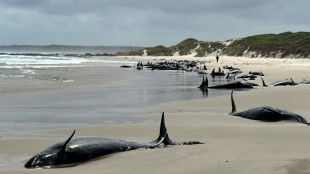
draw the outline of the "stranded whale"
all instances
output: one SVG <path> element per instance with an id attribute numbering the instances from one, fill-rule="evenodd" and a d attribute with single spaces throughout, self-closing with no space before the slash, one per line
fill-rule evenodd
<path id="1" fill-rule="evenodd" d="M 206 77 L 205 81 L 203 78 L 203 81 L 199 87 L 197 88 L 205 89 L 209 88 L 222 89 L 227 89 L 244 88 L 253 88 L 253 86 L 249 83 L 246 81 L 236 81 L 220 85 L 210 86 L 208 86 L 208 78 Z"/>
<path id="2" fill-rule="evenodd" d="M 301 84 L 310 84 L 310 80 L 308 80 L 304 79 L 304 80 L 299 83 Z"/>
<path id="3" fill-rule="evenodd" d="M 299 115 L 292 112 L 286 110 L 268 106 L 259 107 L 253 108 L 240 112 L 236 112 L 236 108 L 235 103 L 233 97 L 233 92 L 232 90 L 231 96 L 232 110 L 230 114 L 229 115 L 242 117 L 244 118 L 256 120 L 274 122 L 284 120 L 294 120 L 301 123 L 305 124 L 310 125 L 310 124 L 306 119 Z"/>
<path id="4" fill-rule="evenodd" d="M 288 85 L 293 86 L 298 84 L 294 82 L 292 78 L 288 79 L 287 79 L 275 82 L 269 85 L 270 86 L 286 86 Z M 268 87 L 268 85 L 266 85 L 264 80 L 261 76 L 262 82 L 264 87 Z"/>
<path id="5" fill-rule="evenodd" d="M 114 153 L 119 152 L 127 151 L 142 148 L 154 148 L 158 147 L 162 144 L 167 145 L 175 145 L 175 143 L 171 141 L 168 135 L 165 125 L 164 116 L 163 112 L 161 121 L 159 137 L 155 140 L 149 143 L 144 143 L 128 142 L 124 140 L 100 137 L 88 137 L 72 138 L 75 133 L 75 130 L 73 133 L 67 140 L 68 141 L 58 143 L 50 147 L 31 158 L 25 165 L 26 168 L 42 168 L 65 167 L 72 166 L 107 155 Z M 196 142 L 189 142 L 192 144 L 200 144 L 202 143 Z"/>

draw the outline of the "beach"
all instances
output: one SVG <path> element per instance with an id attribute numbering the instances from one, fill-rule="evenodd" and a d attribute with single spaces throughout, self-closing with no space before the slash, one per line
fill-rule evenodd
<path id="1" fill-rule="evenodd" d="M 189 100 L 158 103 L 147 108 L 141 108 L 140 112 L 131 112 L 135 117 L 133 121 L 124 122 L 112 120 L 106 123 L 85 125 L 69 125 L 65 129 L 66 124 L 47 129 L 36 129 L 36 125 L 25 130 L 16 129 L 5 134 L 13 137 L 0 137 L 0 173 L 69 173 L 88 173 L 92 174 L 101 173 L 228 173 L 236 174 L 245 173 L 285 173 L 292 174 L 310 172 L 310 160 L 308 152 L 310 141 L 308 134 L 310 128 L 306 125 L 294 122 L 283 121 L 277 122 L 261 122 L 228 115 L 231 110 L 230 95 Z M 74 106 L 66 105 L 66 100 L 74 100 L 73 96 L 87 94 L 93 97 L 92 92 L 103 92 L 139 81 L 135 71 L 120 69 L 119 74 L 111 74 L 97 62 L 95 66 L 38 69 L 36 78 L 11 78 L 1 79 L 1 99 L 2 109 L 20 109 L 15 102 L 27 99 L 29 106 L 42 102 L 59 101 L 59 105 L 51 110 L 50 113 L 58 112 L 62 114 L 61 110 L 70 111 L 77 114 L 85 112 L 96 115 L 102 113 L 100 106 L 92 105 L 88 103 L 78 103 Z M 24 165 L 26 161 L 36 154 L 56 143 L 66 140 L 75 129 L 76 131 L 75 137 L 84 136 L 98 136 L 116 138 L 139 142 L 150 142 L 158 137 L 161 112 L 165 112 L 167 130 L 171 139 L 176 142 L 197 141 L 205 143 L 197 145 L 179 145 L 153 149 L 142 149 L 126 152 L 113 154 L 103 158 L 85 163 L 74 167 L 51 169 L 25 169 Z M 267 84 L 291 77 L 297 84 L 304 79 L 310 79 L 310 59 L 241 58 L 220 56 L 219 63 L 216 63 L 215 56 L 198 58 L 190 56 L 156 57 L 141 56 L 121 57 L 136 62 L 141 61 L 145 62 L 163 59 L 168 60 L 196 60 L 205 61 L 209 73 L 214 68 L 222 67 L 226 65 L 240 68 L 245 74 L 251 71 L 261 71 L 265 74 L 264 79 Z M 257 78 L 254 82 L 260 85 L 254 89 L 245 91 L 236 91 L 234 95 L 238 112 L 258 106 L 272 106 L 285 109 L 299 114 L 308 120 L 310 120 L 308 99 L 310 95 L 310 85 L 285 86 L 265 88 L 261 86 L 261 79 Z M 124 114 L 131 109 L 118 107 Z M 97 59 L 105 59 L 105 57 L 97 57 Z M 95 123 L 98 117 L 93 117 Z M 63 104 L 67 108 L 60 108 Z M 59 98 L 53 98 L 56 94 Z M 42 96 L 40 100 L 36 96 Z M 28 101 L 33 98 L 37 100 Z M 28 104 L 22 107 L 27 108 Z"/>

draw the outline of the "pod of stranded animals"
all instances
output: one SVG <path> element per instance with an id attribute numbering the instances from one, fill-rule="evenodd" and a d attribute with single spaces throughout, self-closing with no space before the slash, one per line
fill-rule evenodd
<path id="1" fill-rule="evenodd" d="M 26 162 L 25 167 L 30 169 L 37 168 L 47 168 L 68 167 L 91 161 L 114 153 L 128 151 L 138 149 L 148 149 L 157 148 L 169 145 L 187 145 L 204 144 L 198 141 L 193 141 L 177 143 L 174 142 L 169 138 L 165 124 L 164 113 L 162 115 L 160 126 L 160 132 L 158 138 L 148 143 L 129 142 L 124 140 L 101 137 L 83 137 L 73 138 L 75 131 L 72 134 L 66 141 L 55 144 L 31 158 Z M 283 109 L 267 106 L 252 108 L 241 112 L 237 112 L 233 96 L 233 90 L 231 93 L 231 100 L 232 110 L 228 115 L 236 116 L 248 119 L 270 122 L 275 122 L 285 120 L 293 120 L 310 126 L 310 123 L 306 119 L 299 115 Z"/>
<path id="2" fill-rule="evenodd" d="M 160 132 L 158 138 L 148 143 L 144 143 L 130 142 L 118 139 L 101 137 L 83 137 L 73 138 L 75 131 L 72 134 L 66 141 L 55 144 L 43 151 L 35 155 L 26 162 L 25 168 L 47 168 L 68 167 L 73 166 L 106 156 L 114 153 L 128 151 L 142 148 L 147 149 L 158 148 L 163 146 L 178 145 L 185 145 L 204 144 L 198 141 L 193 141 L 177 143 L 173 142 L 168 135 L 165 123 L 164 113 L 163 112 L 160 125 Z M 235 102 L 233 96 L 233 90 L 231 93 L 231 100 L 232 110 L 228 115 L 236 116 L 248 119 L 270 122 L 273 122 L 285 120 L 291 120 L 308 125 L 310 124 L 307 120 L 300 115 L 286 110 L 269 106 L 255 107 L 241 112 L 237 112 Z M 225 74 L 219 67 L 218 71 L 213 70 L 210 75 L 213 77 L 226 75 L 226 79 L 234 78 L 232 79 L 235 81 L 224 84 L 212 86 L 208 86 L 208 77 L 203 78 L 203 83 L 198 87 L 202 89 L 215 88 L 235 89 L 238 88 L 252 88 L 259 85 L 245 80 L 245 78 L 254 79 L 258 76 L 264 76 L 263 72 L 251 72 L 245 75 L 236 77 L 236 74 L 242 73 L 241 69 L 225 66 L 224 69 L 229 69 L 229 73 Z M 199 69 L 196 68 L 198 63 L 194 61 L 180 61 L 176 63 L 168 62 L 154 64 L 150 63 L 144 65 L 140 61 L 137 66 L 137 69 L 141 70 L 145 66 L 148 68 L 162 70 L 186 70 L 190 71 L 195 70 L 199 73 Z M 268 86 L 274 86 L 297 85 L 291 78 L 290 80 L 284 80 L 272 83 Z M 304 80 L 301 84 L 310 84 L 310 81 Z M 205 71 L 208 69 L 204 66 L 200 71 Z M 263 86 L 267 86 L 264 81 L 262 77 Z M 123 66 L 123 68 L 130 68 L 127 66 Z"/>
<path id="3" fill-rule="evenodd" d="M 196 72 L 201 73 L 206 72 L 207 69 L 205 65 L 201 68 L 200 69 L 198 65 L 201 65 L 207 63 L 206 61 L 192 61 L 184 60 L 180 60 L 178 61 L 162 61 L 154 63 L 152 62 L 148 62 L 145 64 L 141 63 L 143 62 L 137 62 L 139 63 L 135 66 L 125 65 L 119 66 L 122 68 L 132 68 L 136 67 L 139 69 L 145 67 L 152 70 L 180 70 L 188 72 Z"/>
<path id="4" fill-rule="evenodd" d="M 239 88 L 253 88 L 253 86 L 259 86 L 258 84 L 247 81 L 250 80 L 255 80 L 259 76 L 264 76 L 264 73 L 261 71 L 251 71 L 247 74 L 236 76 L 244 72 L 238 68 L 226 65 L 222 68 L 228 70 L 227 74 L 219 67 L 216 72 L 215 67 L 210 74 L 213 77 L 222 77 L 226 76 L 226 80 L 232 80 L 234 81 L 226 84 L 213 86 L 209 87 L 208 85 L 203 85 L 203 83 L 198 87 L 203 88 L 226 88 L 230 89 Z M 150 62 L 143 64 L 142 62 L 138 62 L 136 66 L 122 65 L 121 68 L 136 68 L 137 70 L 141 70 L 145 67 L 152 70 L 177 70 L 189 72 L 196 72 L 199 74 L 208 74 L 206 64 L 205 66 L 206 61 L 197 61 L 180 60 L 176 61 L 163 61 L 154 63 Z M 262 82 L 264 87 L 271 86 L 275 86 L 298 85 L 291 78 L 275 82 L 270 84 L 271 85 L 266 85 L 262 77 Z M 310 84 L 310 80 L 304 80 L 299 84 Z M 204 66 L 199 68 L 198 65 L 202 65 Z M 206 80 L 203 79 L 204 82 L 207 82 L 207 78 Z"/>

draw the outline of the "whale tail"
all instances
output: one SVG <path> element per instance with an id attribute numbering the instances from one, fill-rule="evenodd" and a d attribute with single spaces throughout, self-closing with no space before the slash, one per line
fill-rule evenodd
<path id="1" fill-rule="evenodd" d="M 205 78 L 204 87 L 207 88 L 208 88 L 208 78 L 207 77 Z"/>
<path id="2" fill-rule="evenodd" d="M 231 93 L 231 98 L 232 110 L 230 114 L 232 114 L 236 112 L 236 107 L 233 96 L 233 90 Z"/>
<path id="3" fill-rule="evenodd" d="M 163 143 L 163 144 L 168 145 L 173 145 L 177 144 L 175 143 L 169 138 L 165 124 L 164 112 L 163 111 L 162 115 L 160 127 L 160 130 L 159 137 L 155 140 L 149 143 L 152 144 L 154 148 L 158 146 Z"/>
<path id="4" fill-rule="evenodd" d="M 205 86 L 205 81 L 203 77 L 203 80 L 201 84 L 198 88 L 204 88 Z"/>
<path id="5" fill-rule="evenodd" d="M 201 84 L 198 88 L 199 88 L 203 89 L 208 88 L 208 80 L 207 76 L 205 80 L 203 77 L 203 80 Z"/>
<path id="6" fill-rule="evenodd" d="M 261 77 L 262 81 L 263 87 L 268 87 L 265 83 L 264 79 Z"/>

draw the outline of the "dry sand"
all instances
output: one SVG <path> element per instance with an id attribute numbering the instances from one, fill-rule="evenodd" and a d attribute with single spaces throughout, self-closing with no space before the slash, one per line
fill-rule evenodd
<path id="1" fill-rule="evenodd" d="M 57 138 L 16 139 L 0 139 L 1 156 L 7 161 L 0 161 L 0 173 L 62 173 L 66 174 L 93 173 L 179 173 L 228 173 L 232 174 L 249 173 L 285 173 L 294 174 L 310 172 L 310 163 L 309 150 L 310 140 L 309 135 L 310 127 L 300 123 L 283 121 L 274 123 L 260 122 L 227 115 L 231 109 L 230 98 L 226 96 L 212 99 L 195 100 L 182 102 L 165 103 L 155 107 L 166 112 L 166 124 L 170 138 L 176 142 L 189 141 L 200 141 L 206 143 L 201 145 L 179 145 L 156 149 L 143 149 L 111 155 L 107 157 L 70 168 L 51 169 L 41 170 L 24 169 L 23 165 L 27 159 L 55 143 L 65 140 L 72 130 L 68 129 L 36 132 L 43 135 L 62 135 Z M 299 114 L 310 120 L 309 106 L 310 90 L 310 85 L 297 85 L 299 86 L 276 87 L 263 88 L 259 87 L 255 90 L 235 93 L 235 100 L 239 111 L 258 106 L 272 106 L 286 109 Z M 245 72 L 262 70 L 266 74 L 265 81 L 269 83 L 291 77 L 298 83 L 304 78 L 310 79 L 310 60 L 268 59 L 259 59 L 220 57 L 220 63 L 216 65 L 214 56 L 208 58 L 200 58 L 201 60 L 212 61 L 206 65 L 211 68 L 226 65 L 230 65 L 240 68 Z M 158 136 L 159 122 L 155 124 L 119 125 L 108 126 L 78 127 L 76 136 L 97 136 L 112 137 L 141 142 L 149 142 Z M 162 59 L 152 57 L 127 57 L 130 59 L 145 60 Z M 155 113 L 150 115 L 143 115 L 140 117 L 160 118 L 161 113 Z M 196 60 L 199 58 L 189 57 L 173 57 L 173 59 L 181 59 Z M 8 162 L 12 165 L 1 165 Z M 75 80 L 82 78 L 77 76 Z M 56 86 L 57 90 L 63 90 Z M 257 83 L 261 84 L 259 79 Z"/>

